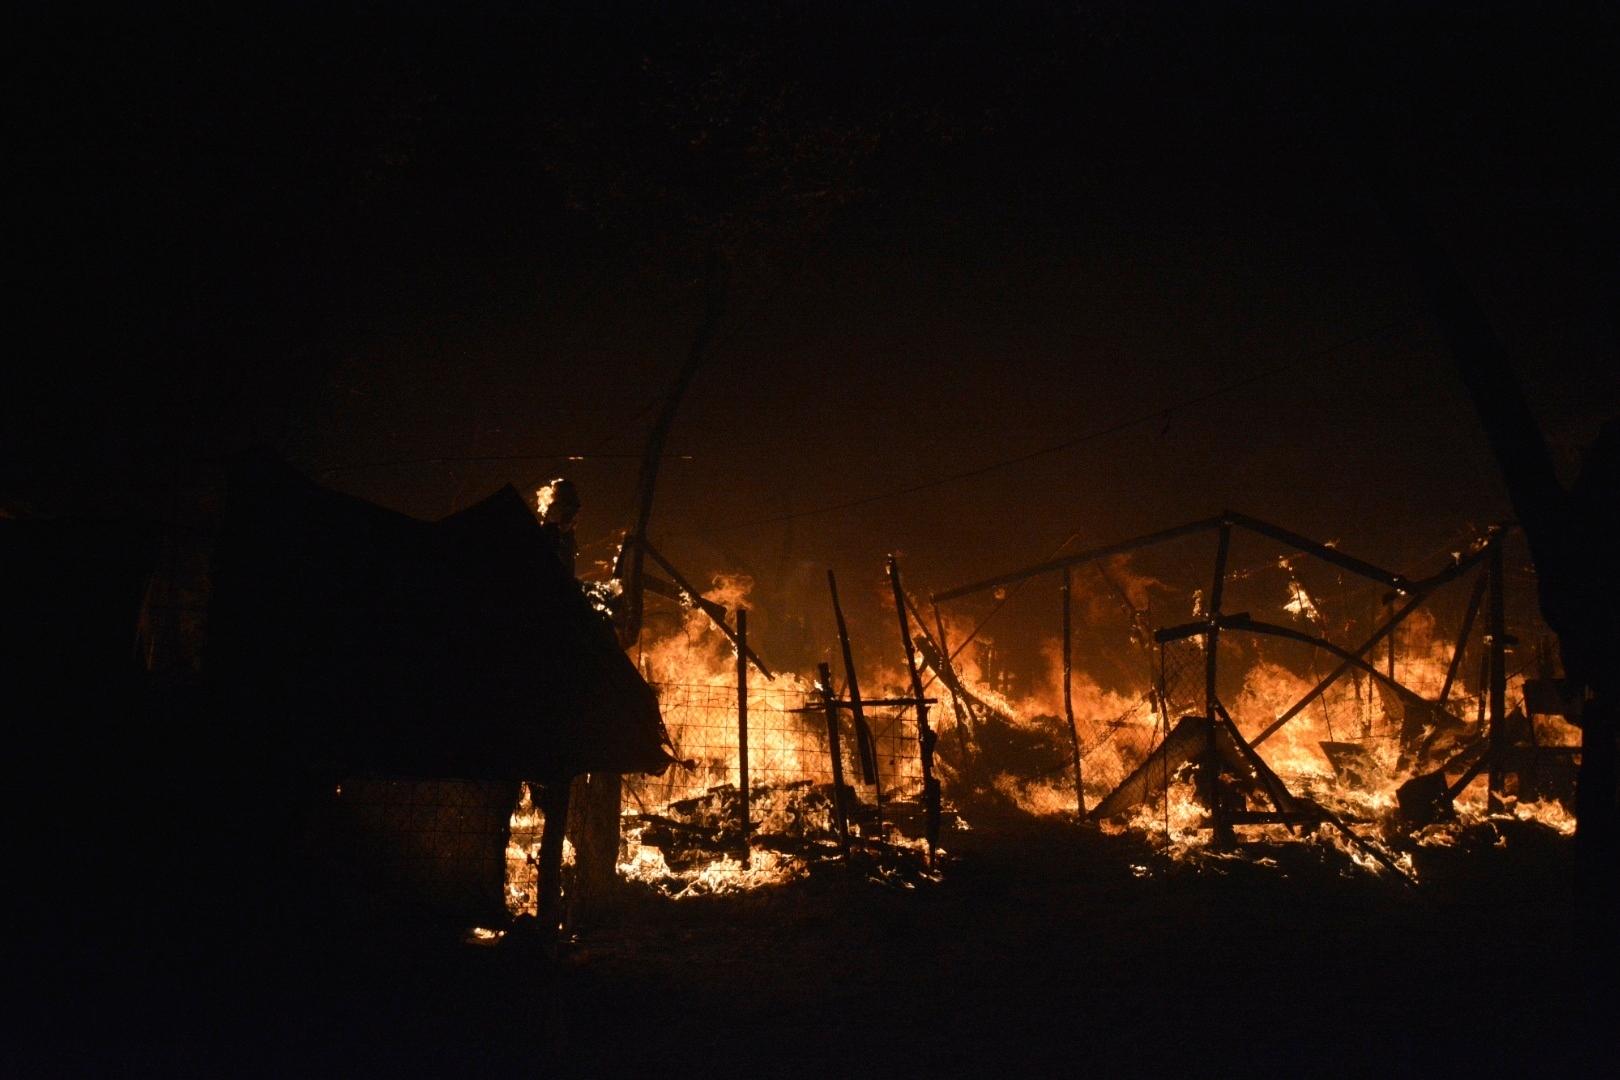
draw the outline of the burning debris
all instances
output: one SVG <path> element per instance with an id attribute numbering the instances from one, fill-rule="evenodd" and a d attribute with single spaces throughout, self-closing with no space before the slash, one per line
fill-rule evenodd
<path id="1" fill-rule="evenodd" d="M 1259 863 L 1276 862 L 1276 844 L 1314 844 L 1356 867 L 1412 881 L 1415 853 L 1507 814 L 1567 832 L 1573 757 L 1567 706 L 1549 680 L 1527 682 L 1507 665 L 1501 601 L 1504 532 L 1491 532 L 1429 577 L 1408 579 L 1254 519 L 1229 514 L 935 596 L 937 602 L 1040 573 L 1063 570 L 1064 639 L 1069 638 L 1070 569 L 1103 560 L 1101 579 L 1129 616 L 1131 638 L 1151 663 L 1148 684 L 1110 691 L 1073 665 L 1061 641 L 1046 656 L 1052 674 L 1021 695 L 1009 694 L 982 662 L 994 650 L 968 650 L 980 630 L 937 609 L 927 620 L 890 570 L 906 651 L 903 669 L 859 668 L 831 574 L 829 581 L 845 673 L 841 689 L 824 663 L 815 679 L 750 671 L 746 624 L 749 582 L 725 578 L 700 597 L 682 580 L 683 614 L 673 628 L 643 643 L 639 667 L 656 690 L 680 767 L 626 782 L 618 875 L 672 897 L 723 893 L 793 880 L 840 861 L 861 861 L 889 877 L 924 877 L 941 828 L 963 827 L 976 814 L 1058 815 L 1152 838 L 1176 859 L 1228 858 L 1246 851 Z M 1202 532 L 1220 533 L 1215 586 L 1183 594 L 1191 622 L 1155 626 L 1146 589 L 1120 586 L 1128 551 Z M 1296 553 L 1273 561 L 1265 590 L 1247 589 L 1246 603 L 1270 598 L 1284 622 L 1226 610 L 1223 602 L 1254 574 L 1226 567 L 1235 528 L 1256 532 Z M 1360 630 L 1297 560 L 1323 561 L 1344 577 L 1368 579 L 1405 603 Z M 1444 638 L 1431 603 L 1442 587 L 1477 573 L 1454 639 Z M 1282 654 L 1246 648 L 1242 667 L 1221 664 L 1222 637 L 1232 642 L 1279 640 L 1308 648 L 1308 663 L 1284 663 Z M 527 851 L 515 817 L 512 866 L 521 877 Z M 1482 662 L 1479 683 L 1464 679 L 1463 662 L 1471 654 Z M 1349 648 L 1331 639 L 1351 630 L 1363 639 Z M 1173 591 L 1162 579 L 1142 576 L 1161 595 Z M 1490 624 L 1475 635 L 1486 599 Z"/>
<path id="2" fill-rule="evenodd" d="M 861 664 L 831 572 L 827 578 L 843 678 L 822 662 L 812 678 L 769 668 L 748 640 L 749 580 L 722 577 L 705 593 L 643 537 L 644 555 L 668 580 L 644 576 L 643 586 L 680 604 L 674 618 L 654 610 L 632 668 L 557 559 L 543 561 L 550 605 L 563 613 L 580 654 L 611 653 L 625 696 L 647 695 L 642 743 L 655 745 L 654 695 L 674 766 L 600 777 L 607 804 L 607 841 L 582 844 L 574 823 L 548 857 L 575 905 L 590 906 L 600 872 L 614 888 L 633 881 L 667 896 L 711 895 L 789 881 L 837 864 L 865 867 L 878 880 L 911 884 L 937 878 L 942 833 L 984 814 L 1055 816 L 1152 837 L 1178 858 L 1224 857 L 1260 845 L 1323 843 L 1356 865 L 1411 880 L 1413 851 L 1510 815 L 1569 831 L 1579 712 L 1543 655 L 1537 679 L 1509 666 L 1504 531 L 1491 531 L 1426 577 L 1407 578 L 1259 520 L 1229 513 L 937 594 L 929 614 L 906 590 L 892 556 L 887 574 L 902 662 Z M 1045 652 L 1046 676 L 1014 684 L 998 675 L 983 629 L 941 609 L 943 602 L 1050 573 L 1060 576 L 1060 635 Z M 1137 680 L 1107 687 L 1073 659 L 1074 573 L 1096 567 L 1105 603 L 1124 611 Z M 452 573 L 497 587 L 462 535 L 474 527 L 526 537 L 533 520 L 494 502 L 434 526 L 392 520 L 401 549 L 428 551 Z M 504 890 L 510 915 L 530 914 L 543 902 L 544 794 L 554 783 L 525 791 L 509 823 Z M 279 511 L 251 531 L 259 564 L 275 564 L 263 538 L 301 540 L 296 509 L 347 520 L 370 512 L 272 470 Z M 1120 561 L 1143 547 L 1215 533 L 1216 569 L 1209 587 L 1177 587 Z M 372 805 L 358 794 L 371 790 L 415 806 L 409 771 L 361 738 L 376 759 L 357 757 L 346 809 Z M 348 562 L 376 557 L 374 539 L 332 553 L 327 592 L 354 591 Z M 1250 571 L 1231 563 L 1234 533 L 1242 530 L 1284 547 Z M 1474 574 L 1452 636 L 1440 633 L 1437 596 Z M 435 791 L 451 761 L 406 762 Z M 516 791 L 511 765 L 489 760 L 479 768 Z M 327 601 L 304 569 L 300 586 L 313 611 Z M 377 643 L 379 664 L 409 653 L 392 640 Z M 421 747 L 382 741 L 398 720 L 371 740 L 395 755 Z M 661 764 L 665 750 L 646 749 L 638 765 Z M 452 806 L 433 820 L 461 822 L 468 814 Z M 376 833 L 398 814 L 366 817 Z M 257 610 L 287 604 L 257 592 Z M 1351 591 L 1355 580 L 1377 587 L 1373 597 Z M 242 590 L 241 567 L 224 584 Z M 534 774 L 550 759 L 534 751 Z"/>
<path id="3" fill-rule="evenodd" d="M 1198 533 L 1218 533 L 1214 587 L 1191 593 L 1192 622 L 1153 630 L 1157 652 L 1154 681 L 1138 702 L 1099 724 L 1096 711 L 1070 709 L 1076 795 L 1067 803 L 1089 821 L 1157 833 L 1168 843 L 1232 850 L 1240 834 L 1268 842 L 1298 838 L 1327 826 L 1357 863 L 1408 875 L 1411 862 L 1401 850 L 1439 819 L 1466 825 L 1484 813 L 1513 814 L 1565 829 L 1575 749 L 1569 742 L 1551 748 L 1522 710 L 1506 712 L 1510 691 L 1529 698 L 1506 662 L 1504 532 L 1493 531 L 1431 576 L 1411 580 L 1254 518 L 1232 514 L 1097 549 L 935 595 L 936 603 L 1060 571 L 1065 640 L 1069 633 L 1069 570 Z M 1238 576 L 1228 566 L 1233 531 L 1240 528 L 1273 541 L 1389 590 L 1387 616 L 1358 647 L 1346 648 L 1328 638 L 1322 600 L 1308 590 L 1290 557 L 1276 562 L 1284 577 L 1280 609 L 1316 632 L 1223 610 L 1223 593 Z M 1020 716 L 1016 731 L 1045 754 L 1030 773 L 1050 773 L 1062 749 L 1050 711 L 992 707 L 955 672 L 942 676 L 986 756 L 1007 756 L 1006 719 Z M 1311 681 L 1255 653 L 1229 713 L 1220 695 L 1231 679 L 1219 664 L 1221 636 L 1292 640 L 1311 648 Z M 1466 719 L 1449 709 L 1483 601 L 1490 598 L 1476 718 Z M 1424 607 L 1442 587 L 1471 572 L 1478 573 L 1454 645 L 1438 637 L 1432 612 Z M 1121 743 L 1122 731 L 1137 736 L 1119 760 L 1132 766 L 1100 792 L 1101 802 L 1085 815 L 1086 782 L 1080 766 L 1105 746 Z M 951 666 L 938 645 L 923 648 L 935 670 Z M 1542 692 L 1543 707 L 1561 714 L 1569 711 L 1554 693 Z M 1314 658 L 1324 653 L 1338 664 L 1318 678 Z M 1368 656 L 1387 643 L 1387 664 L 1379 665 Z M 1062 689 L 1073 689 L 1065 649 Z M 1470 785 L 1488 773 L 1485 797 Z M 1282 737 L 1262 755 L 1259 747 L 1281 732 Z M 1131 606 L 1134 632 L 1142 612 Z"/>
<path id="4" fill-rule="evenodd" d="M 663 774 L 624 778 L 617 874 L 672 898 L 723 893 L 789 881 L 851 857 L 884 881 L 914 882 L 929 876 L 930 824 L 915 716 L 906 714 L 910 699 L 882 698 L 862 703 L 860 728 L 847 721 L 856 698 L 839 696 L 828 672 L 813 684 L 793 675 L 769 673 L 747 644 L 746 606 L 750 581 L 723 577 L 705 594 L 681 592 L 682 616 L 670 630 L 642 641 L 639 668 L 656 692 L 678 764 Z M 535 890 L 535 853 L 542 827 L 539 813 L 524 803 L 513 817 L 507 866 L 509 905 L 514 915 L 533 912 Z M 725 621 L 730 610 L 738 613 L 735 628 Z"/>

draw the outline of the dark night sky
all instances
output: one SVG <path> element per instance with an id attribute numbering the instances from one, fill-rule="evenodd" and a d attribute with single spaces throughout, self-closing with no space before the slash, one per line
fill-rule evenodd
<path id="1" fill-rule="evenodd" d="M 989 5 L 834 15 L 816 5 L 699 5 L 655 19 L 630 6 L 587 17 L 378 9 L 264 18 L 147 14 L 116 24 L 24 18 L 10 64 L 13 294 L 41 319 L 11 369 L 2 498 L 44 512 L 156 513 L 193 464 L 262 441 L 335 486 L 420 516 L 439 516 L 510 479 L 523 487 L 563 470 L 584 486 L 586 555 L 606 557 L 611 532 L 629 523 L 638 453 L 656 400 L 678 366 L 700 312 L 701 251 L 719 235 L 732 268 L 720 338 L 677 421 L 658 499 L 652 534 L 696 574 L 745 565 L 775 590 L 836 565 L 876 594 L 883 553 L 901 549 L 924 590 L 1040 559 L 1073 533 L 1100 542 L 1233 506 L 1408 569 L 1508 508 L 1475 418 L 1399 250 L 1362 182 L 1343 111 L 1368 117 L 1507 340 L 1548 435 L 1567 464 L 1620 404 L 1613 322 L 1614 20 L 1519 13 L 1293 22 L 1251 9 L 1124 19 L 1105 7 Z M 806 513 L 986 466 L 1149 415 L 1259 374 L 1242 388 L 1017 466 L 837 511 Z M 423 460 L 583 454 L 591 460 Z"/>

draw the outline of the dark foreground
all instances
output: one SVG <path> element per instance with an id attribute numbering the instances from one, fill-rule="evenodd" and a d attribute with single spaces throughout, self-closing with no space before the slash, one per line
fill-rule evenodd
<path id="1" fill-rule="evenodd" d="M 1236 863 L 1200 870 L 1167 866 L 1120 840 L 1081 836 L 1068 827 L 1022 823 L 955 835 L 944 883 L 909 889 L 873 884 L 835 869 L 781 889 L 736 898 L 673 902 L 633 898 L 615 922 L 589 932 L 555 965 L 511 947 L 473 947 L 421 926 L 331 934 L 302 929 L 289 911 L 185 934 L 57 935 L 39 926 L 31 959 L 41 967 L 13 999 L 5 1072 L 11 1075 L 231 1075 L 898 1076 L 1139 1074 L 1416 1075 L 1467 1070 L 1474 1075 L 1613 1068 L 1613 965 L 1583 933 L 1569 884 L 1569 842 L 1530 825 L 1508 833 L 1505 844 L 1426 855 L 1421 890 L 1401 889 L 1299 849 L 1283 850 L 1272 868 Z"/>

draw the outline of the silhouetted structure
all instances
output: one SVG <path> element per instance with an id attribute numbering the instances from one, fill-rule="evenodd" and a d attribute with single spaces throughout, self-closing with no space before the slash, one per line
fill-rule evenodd
<path id="1" fill-rule="evenodd" d="M 416 844 L 421 856 L 458 845 L 486 909 L 499 905 L 488 887 L 521 779 L 564 791 L 570 778 L 588 772 L 660 772 L 670 761 L 655 695 L 618 646 L 611 628 L 590 606 L 524 499 L 509 487 L 437 523 L 422 522 L 319 487 L 269 456 L 254 455 L 234 465 L 215 561 L 208 670 L 230 733 L 230 754 L 254 779 L 252 834 L 272 845 L 270 866 L 281 872 L 305 855 L 310 821 L 329 822 L 330 804 L 346 779 L 361 777 L 370 796 L 402 783 L 463 781 L 495 787 L 460 789 L 449 811 L 441 799 L 425 822 L 438 839 Z M 399 814 L 361 814 L 385 828 L 422 828 L 420 789 L 405 789 Z M 555 887 L 556 864 L 542 878 L 542 896 Z M 553 816 L 566 804 L 537 798 Z"/>

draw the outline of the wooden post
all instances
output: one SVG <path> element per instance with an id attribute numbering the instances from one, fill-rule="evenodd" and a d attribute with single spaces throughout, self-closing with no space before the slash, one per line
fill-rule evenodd
<path id="1" fill-rule="evenodd" d="M 928 723 L 927 706 L 923 698 L 923 689 L 915 658 L 907 617 L 906 604 L 897 559 L 891 554 L 888 560 L 888 568 L 899 624 L 903 652 L 915 701 L 924 791 L 925 831 L 931 864 L 938 845 L 941 810 L 941 794 L 939 782 L 933 773 L 933 755 L 936 738 Z"/>
<path id="2" fill-rule="evenodd" d="M 876 833 L 880 840 L 884 836 L 883 817 L 883 797 L 877 750 L 872 731 L 866 720 L 851 643 L 838 595 L 834 571 L 829 568 L 827 573 L 830 592 L 846 675 L 850 707 L 856 732 L 862 779 L 873 787 L 877 817 Z"/>
<path id="3" fill-rule="evenodd" d="M 1501 810 L 1504 753 L 1506 746 L 1505 688 L 1506 680 L 1505 651 L 1506 646 L 1503 545 L 1499 535 L 1492 540 L 1488 564 L 1489 577 L 1489 662 L 1490 666 L 1489 695 L 1490 723 L 1488 752 L 1491 758 L 1488 785 L 1488 808 L 1493 812 Z"/>
<path id="4" fill-rule="evenodd" d="M 752 824 L 751 820 L 748 733 L 748 678 L 747 609 L 739 607 L 736 613 L 738 649 L 737 656 L 738 753 L 740 829 L 743 865 L 746 869 L 751 861 L 750 838 Z"/>
<path id="5" fill-rule="evenodd" d="M 818 664 L 818 675 L 824 699 L 827 720 L 829 747 L 834 789 L 834 819 L 843 852 L 847 858 L 849 852 L 849 838 L 847 817 L 843 799 L 844 784 L 838 718 L 839 705 L 832 683 L 829 666 L 825 662 Z"/>
<path id="6" fill-rule="evenodd" d="M 1216 710 L 1218 703 L 1217 684 L 1220 619 L 1231 535 L 1231 524 L 1224 520 L 1220 528 L 1215 568 L 1207 614 L 1210 621 L 1205 636 L 1206 649 L 1205 700 L 1208 736 L 1202 772 L 1204 798 L 1211 816 L 1216 846 L 1229 847 L 1233 840 L 1230 824 L 1225 819 L 1219 780 L 1220 765 L 1216 741 Z"/>
<path id="7" fill-rule="evenodd" d="M 531 790 L 531 796 L 537 796 L 543 816 L 542 832 L 537 873 L 537 916 L 541 947 L 547 955 L 554 955 L 561 926 L 563 909 L 561 879 L 563 843 L 568 817 L 571 781 L 563 780 L 540 786 L 538 791 Z"/>
<path id="8" fill-rule="evenodd" d="M 1061 583 L 1063 700 L 1065 716 L 1073 744 L 1074 776 L 1078 819 L 1084 820 L 1086 813 L 1083 784 L 1081 742 L 1072 705 L 1072 678 L 1071 569 L 1065 566 Z"/>

